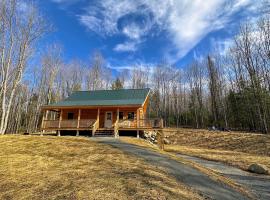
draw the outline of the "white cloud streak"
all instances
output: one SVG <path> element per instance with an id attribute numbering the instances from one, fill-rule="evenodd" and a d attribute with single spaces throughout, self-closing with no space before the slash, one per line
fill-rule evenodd
<path id="1" fill-rule="evenodd" d="M 126 43 L 121 43 L 116 45 L 114 49 L 116 51 L 121 52 L 125 52 L 126 50 L 126 52 L 130 51 L 128 52 L 136 51 L 137 49 L 137 44 L 134 42 L 124 42 Z"/>
<path id="2" fill-rule="evenodd" d="M 176 61 L 184 56 L 202 40 L 205 36 L 211 32 L 222 28 L 229 23 L 233 15 L 242 10 L 254 10 L 254 7 L 258 7 L 260 3 L 258 1 L 248 0 L 187 0 L 138 0 L 134 1 L 126 0 L 104 0 L 98 1 L 88 6 L 83 14 L 77 16 L 80 22 L 90 30 L 104 36 L 123 35 L 127 39 L 114 47 L 114 51 L 136 51 L 139 46 L 139 44 L 143 42 L 145 37 L 150 35 L 154 32 L 165 31 L 165 32 L 173 45 L 173 49 L 165 52 L 167 58 L 171 61 Z M 53 0 L 56 1 L 66 1 L 64 0 Z"/>

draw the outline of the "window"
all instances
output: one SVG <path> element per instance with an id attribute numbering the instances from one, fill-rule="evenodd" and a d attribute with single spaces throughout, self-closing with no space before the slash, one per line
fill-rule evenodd
<path id="1" fill-rule="evenodd" d="M 134 112 L 128 112 L 128 119 L 134 119 Z"/>
<path id="2" fill-rule="evenodd" d="M 74 119 L 74 113 L 68 113 L 68 120 L 70 120 Z"/>
<path id="3" fill-rule="evenodd" d="M 124 114 L 123 112 L 119 112 L 119 119 L 122 120 L 123 120 Z"/>
<path id="4" fill-rule="evenodd" d="M 110 112 L 108 112 L 106 118 L 106 120 L 112 120 L 112 113 Z"/>

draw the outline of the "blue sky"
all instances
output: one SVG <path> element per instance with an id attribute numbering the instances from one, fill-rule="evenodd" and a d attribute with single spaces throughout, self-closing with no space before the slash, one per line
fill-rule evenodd
<path id="1" fill-rule="evenodd" d="M 239 24 L 248 20 L 253 20 L 260 16 L 260 8 L 263 0 L 170 0 L 57 0 L 39 0 L 37 3 L 42 13 L 55 26 L 55 31 L 44 38 L 43 45 L 47 45 L 53 42 L 61 44 L 64 52 L 64 58 L 67 62 L 73 59 L 80 59 L 86 62 L 90 59 L 90 55 L 97 50 L 101 52 L 105 58 L 109 67 L 116 69 L 120 69 L 132 67 L 135 65 L 154 65 L 163 60 L 181 67 L 188 63 L 194 58 L 198 58 L 216 49 L 223 51 L 227 49 L 230 45 L 233 37 L 237 32 Z"/>

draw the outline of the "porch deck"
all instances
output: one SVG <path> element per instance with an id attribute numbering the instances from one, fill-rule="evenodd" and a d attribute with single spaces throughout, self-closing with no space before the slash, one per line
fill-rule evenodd
<path id="1" fill-rule="evenodd" d="M 128 120 L 118 120 L 113 124 L 111 128 L 103 128 L 99 126 L 99 120 L 97 119 L 83 119 L 79 120 L 75 119 L 71 120 L 62 120 L 56 119 L 58 120 L 43 120 L 42 128 L 40 129 L 45 130 L 95 130 L 95 131 L 99 129 L 100 130 L 104 129 L 109 130 L 114 130 L 115 132 L 119 130 L 142 130 L 161 129 L 163 128 L 163 124 L 162 119 L 150 119 Z"/>

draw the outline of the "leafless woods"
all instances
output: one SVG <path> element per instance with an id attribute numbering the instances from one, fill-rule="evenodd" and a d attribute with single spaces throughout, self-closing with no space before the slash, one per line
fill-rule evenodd
<path id="1" fill-rule="evenodd" d="M 186 66 L 174 66 L 165 61 L 155 65 L 147 66 L 138 65 L 131 68 L 115 70 L 107 65 L 106 60 L 99 51 L 91 55 L 90 62 L 83 62 L 79 60 L 73 60 L 69 62 L 64 62 L 63 50 L 60 45 L 49 44 L 47 50 L 43 51 L 39 64 L 33 67 L 28 63 L 33 59 L 33 55 L 38 51 L 36 44 L 49 28 L 34 6 L 25 14 L 23 8 L 17 0 L 1 0 L 0 5 L 0 119 L 0 133 L 34 132 L 39 130 L 41 118 L 40 106 L 46 104 L 61 100 L 77 90 L 119 89 L 124 88 L 151 88 L 151 98 L 149 110 L 149 117 L 163 117 L 166 127 L 174 127 L 187 126 L 197 128 L 217 127 L 221 129 L 236 129 L 258 131 L 265 133 L 270 133 L 270 17 L 266 16 L 253 23 L 247 23 L 239 26 L 239 32 L 231 42 L 231 47 L 225 52 L 210 53 L 203 58 L 196 59 Z"/>

